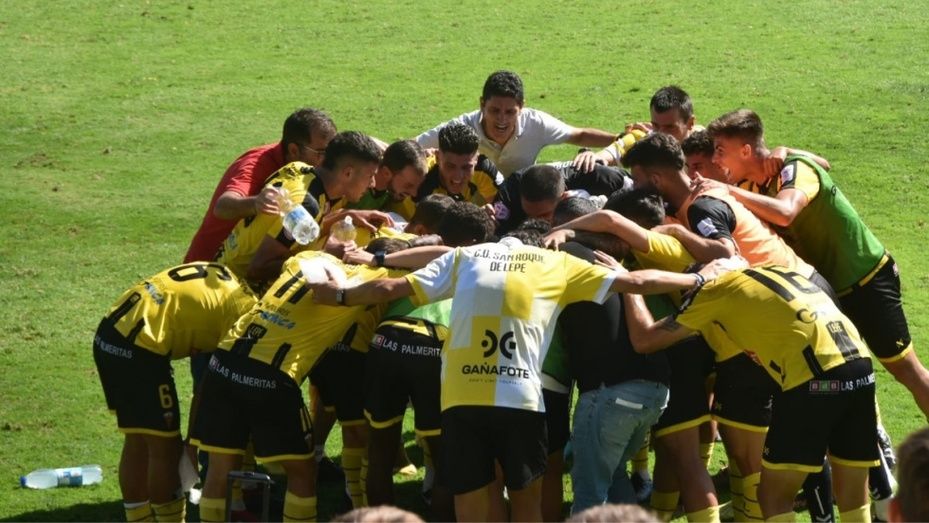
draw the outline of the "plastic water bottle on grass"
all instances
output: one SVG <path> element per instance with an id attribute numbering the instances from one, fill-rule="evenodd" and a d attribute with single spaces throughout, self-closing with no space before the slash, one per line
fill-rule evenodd
<path id="1" fill-rule="evenodd" d="M 304 207 L 300 204 L 294 204 L 289 197 L 288 191 L 282 189 L 278 198 L 278 204 L 284 228 L 296 242 L 302 245 L 306 245 L 317 239 L 320 233 L 318 224 Z"/>
<path id="2" fill-rule="evenodd" d="M 36 489 L 44 489 L 62 486 L 78 486 L 96 484 L 102 482 L 102 471 L 100 465 L 87 465 L 79 467 L 50 469 L 39 469 L 20 477 L 20 483 L 22 487 Z"/>

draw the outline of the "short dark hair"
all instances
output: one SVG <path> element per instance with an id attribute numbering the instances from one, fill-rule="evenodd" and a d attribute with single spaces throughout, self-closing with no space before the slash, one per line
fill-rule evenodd
<path id="1" fill-rule="evenodd" d="M 613 193 L 605 204 L 604 209 L 618 213 L 633 221 L 644 228 L 650 229 L 663 223 L 665 218 L 664 204 L 659 194 L 649 187 L 640 189 L 621 189 Z"/>
<path id="2" fill-rule="evenodd" d="M 385 237 L 380 237 L 372 239 L 365 247 L 364 250 L 372 254 L 382 250 L 387 254 L 404 250 L 411 247 L 410 241 L 397 238 Z"/>
<path id="3" fill-rule="evenodd" d="M 690 96 L 682 89 L 675 85 L 669 85 L 661 88 L 657 90 L 651 99 L 650 104 L 650 108 L 657 113 L 664 113 L 672 109 L 677 110 L 680 120 L 685 122 L 689 120 L 693 117 L 693 105 Z"/>
<path id="4" fill-rule="evenodd" d="M 523 83 L 520 77 L 514 72 L 504 70 L 500 70 L 491 74 L 484 83 L 482 94 L 482 99 L 485 101 L 495 96 L 502 97 L 513 97 L 521 107 L 524 103 L 524 90 Z"/>
<path id="5" fill-rule="evenodd" d="M 739 109 L 725 114 L 715 119 L 708 125 L 707 130 L 713 139 L 719 137 L 738 138 L 756 148 L 764 147 L 764 129 L 760 117 L 753 111 L 749 109 Z"/>
<path id="6" fill-rule="evenodd" d="M 681 147 L 685 157 L 695 154 L 701 154 L 710 157 L 714 156 L 714 145 L 713 140 L 708 131 L 704 129 L 700 129 L 691 133 L 681 144 Z"/>
<path id="7" fill-rule="evenodd" d="M 550 165 L 541 164 L 531 166 L 522 173 L 519 183 L 520 196 L 528 201 L 535 202 L 556 200 L 561 198 L 565 190 L 565 182 L 564 177 L 560 171 L 555 167 Z"/>
<path id="8" fill-rule="evenodd" d="M 667 168 L 682 170 L 686 164 L 684 156 L 680 146 L 675 138 L 661 133 L 652 133 L 633 145 L 621 159 L 624 167 L 629 168 L 640 166 L 646 168 Z"/>
<path id="9" fill-rule="evenodd" d="M 335 125 L 331 118 L 324 112 L 320 110 L 311 108 L 301 108 L 293 112 L 285 121 L 283 127 L 281 143 L 285 151 L 290 143 L 298 144 L 307 144 L 310 140 L 312 136 L 319 134 L 330 136 L 336 134 L 337 130 Z"/>
<path id="10" fill-rule="evenodd" d="M 560 225 L 581 216 L 593 213 L 598 210 L 598 206 L 592 199 L 584 197 L 570 197 L 560 201 L 556 207 L 553 216 L 553 225 Z"/>
<path id="11" fill-rule="evenodd" d="M 488 242 L 493 236 L 495 223 L 485 210 L 470 202 L 457 201 L 449 206 L 439 225 L 437 232 L 443 239 L 445 245 L 456 247 Z"/>
<path id="12" fill-rule="evenodd" d="M 524 221 L 515 229 L 504 235 L 503 238 L 510 237 L 515 238 L 525 245 L 539 247 L 543 247 L 542 239 L 551 229 L 551 225 L 547 222 L 543 220 L 530 218 Z"/>
<path id="13" fill-rule="evenodd" d="M 929 428 L 925 428 L 909 435 L 900 446 L 897 453 L 897 477 L 899 486 L 895 497 L 904 521 L 929 521 Z"/>
<path id="14" fill-rule="evenodd" d="M 426 156 L 422 147 L 416 142 L 412 140 L 401 140 L 391 144 L 384 150 L 381 164 L 394 172 L 399 171 L 411 165 L 417 166 L 424 173 L 426 169 Z"/>
<path id="15" fill-rule="evenodd" d="M 346 131 L 337 134 L 328 144 L 322 167 L 328 170 L 335 170 L 347 159 L 365 163 L 380 163 L 382 156 L 381 150 L 375 141 L 365 134 L 355 131 Z"/>
<path id="16" fill-rule="evenodd" d="M 477 152 L 480 142 L 477 134 L 473 128 L 467 125 L 461 123 L 453 122 L 443 127 L 438 134 L 438 149 L 443 152 L 466 155 L 473 154 Z"/>
<path id="17" fill-rule="evenodd" d="M 417 203 L 415 211 L 408 223 L 407 230 L 412 226 L 418 224 L 423 226 L 429 231 L 436 231 L 450 206 L 454 203 L 455 199 L 443 194 L 430 194 L 422 199 Z"/>

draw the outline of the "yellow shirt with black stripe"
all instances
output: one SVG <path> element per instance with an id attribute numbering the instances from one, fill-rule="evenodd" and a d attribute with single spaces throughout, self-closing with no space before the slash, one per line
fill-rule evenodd
<path id="1" fill-rule="evenodd" d="M 253 257 L 266 236 L 275 238 L 286 246 L 293 247 L 296 243 L 283 228 L 281 215 L 260 213 L 239 221 L 223 244 L 217 256 L 217 261 L 225 265 L 239 277 L 244 277 Z M 284 166 L 268 178 L 265 187 L 274 187 L 287 191 L 290 201 L 294 204 L 302 204 L 316 221 L 320 222 L 323 216 L 344 206 L 344 199 L 332 201 L 328 199 L 322 181 L 317 175 L 313 167 L 301 162 L 293 162 Z"/>
<path id="2" fill-rule="evenodd" d="M 417 201 L 431 194 L 438 194 L 447 195 L 459 201 L 467 201 L 479 206 L 492 202 L 498 193 L 498 188 L 504 181 L 503 175 L 499 171 L 494 163 L 484 155 L 479 155 L 472 177 L 460 194 L 452 194 L 444 187 L 441 177 L 440 168 L 435 159 L 431 157 L 427 164 L 429 168 L 417 194 Z"/>
<path id="3" fill-rule="evenodd" d="M 281 274 L 255 306 L 241 317 L 219 343 L 219 348 L 262 362 L 280 370 L 300 384 L 324 352 L 336 343 L 366 310 L 365 306 L 327 306 L 314 303 L 303 270 L 309 268 L 318 271 L 325 265 L 336 271 L 343 271 L 349 287 L 375 278 L 403 274 L 389 269 L 347 264 L 328 254 L 318 251 L 304 251 L 290 258 L 284 263 Z"/>
<path id="4" fill-rule="evenodd" d="M 870 353 L 853 324 L 839 310 L 828 296 L 803 276 L 782 267 L 766 266 L 747 269 L 727 274 L 707 284 L 685 303 L 676 318 L 677 322 L 691 329 L 703 332 L 716 327 L 764 368 L 785 391 L 800 385 L 837 366 L 862 358 L 870 358 Z"/>
<path id="5" fill-rule="evenodd" d="M 127 290 L 108 311 L 106 318 L 113 322 L 116 330 L 136 346 L 175 359 L 187 357 L 192 350 L 203 352 L 212 351 L 233 323 L 256 303 L 257 297 L 234 275 L 218 263 L 196 262 L 173 267 L 150 277 Z"/>
<path id="6" fill-rule="evenodd" d="M 649 230 L 647 234 L 649 248 L 648 252 L 631 250 L 640 267 L 648 269 L 655 269 L 681 273 L 685 272 L 696 261 L 679 240 L 669 235 L 664 234 Z M 714 352 L 716 361 L 721 362 L 740 354 L 742 350 L 730 340 L 718 326 L 713 325 L 701 333 Z M 675 305 L 680 307 L 682 298 L 680 293 L 669 293 L 668 296 Z M 651 297 L 645 296 L 647 301 Z"/>

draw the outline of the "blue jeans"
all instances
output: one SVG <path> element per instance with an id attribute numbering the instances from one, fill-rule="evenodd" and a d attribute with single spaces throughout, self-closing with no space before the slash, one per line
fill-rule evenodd
<path id="1" fill-rule="evenodd" d="M 634 491 L 626 469 L 626 463 L 642 446 L 652 425 L 656 423 L 667 404 L 670 390 L 663 384 L 644 380 L 634 380 L 610 386 L 605 386 L 580 394 L 574 416 L 573 441 L 574 462 L 571 472 L 574 496 L 572 514 L 606 502 L 615 503 L 636 503 Z"/>

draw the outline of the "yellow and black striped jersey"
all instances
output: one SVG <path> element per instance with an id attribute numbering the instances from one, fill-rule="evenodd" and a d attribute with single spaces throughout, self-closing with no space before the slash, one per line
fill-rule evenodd
<path id="1" fill-rule="evenodd" d="M 784 391 L 802 384 L 841 364 L 861 358 L 870 358 L 870 354 L 855 327 L 820 288 L 796 272 L 778 266 L 763 266 L 736 271 L 707 284 L 683 305 L 675 321 L 689 328 L 703 332 L 715 328 L 747 353 L 771 375 Z"/>
<path id="2" fill-rule="evenodd" d="M 189 357 L 191 349 L 203 352 L 214 350 L 221 338 L 235 321 L 256 303 L 257 297 L 234 275 L 218 263 L 196 262 L 173 267 L 146 279 L 124 292 L 108 312 L 104 321 L 113 322 L 114 328 L 136 346 L 175 359 Z"/>
<path id="3" fill-rule="evenodd" d="M 327 349 L 337 343 L 366 310 L 364 306 L 347 307 L 322 305 L 313 302 L 312 294 L 306 280 L 306 274 L 313 272 L 318 273 L 325 267 L 344 275 L 348 287 L 376 278 L 404 274 L 388 269 L 346 264 L 326 253 L 318 251 L 304 251 L 290 258 L 284 263 L 281 274 L 252 309 L 240 317 L 219 343 L 219 348 L 260 361 L 280 370 L 300 383 Z"/>
<path id="4" fill-rule="evenodd" d="M 281 216 L 262 213 L 240 220 L 223 244 L 217 256 L 217 261 L 227 266 L 234 274 L 244 278 L 253 257 L 266 236 L 275 238 L 286 246 L 294 246 L 295 242 L 283 228 Z M 294 204 L 301 203 L 318 223 L 327 214 L 344 206 L 344 199 L 329 200 L 321 179 L 317 177 L 315 169 L 307 164 L 300 162 L 293 162 L 284 166 L 268 178 L 265 187 L 271 186 L 288 191 L 289 198 Z"/>
<path id="5" fill-rule="evenodd" d="M 443 182 L 439 166 L 433 156 L 427 163 L 430 167 L 417 193 L 417 201 L 431 194 L 440 194 L 447 195 L 459 201 L 467 201 L 482 206 L 493 201 L 497 194 L 499 186 L 504 182 L 503 176 L 499 171 L 494 163 L 485 156 L 480 155 L 471 178 L 460 193 L 456 194 L 450 193 L 446 188 Z"/>

